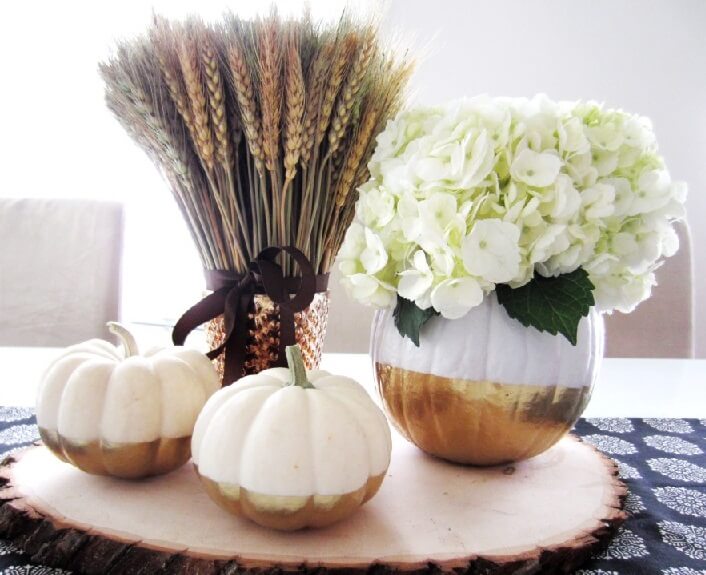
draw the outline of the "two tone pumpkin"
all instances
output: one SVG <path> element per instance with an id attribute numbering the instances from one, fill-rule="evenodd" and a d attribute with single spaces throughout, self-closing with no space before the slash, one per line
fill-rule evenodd
<path id="1" fill-rule="evenodd" d="M 298 346 L 287 347 L 288 368 L 274 368 L 243 378 L 215 393 L 207 403 L 197 421 L 192 442 L 193 460 L 204 487 L 214 501 L 229 512 L 248 518 L 263 526 L 283 530 L 325 526 L 344 519 L 375 495 L 381 485 L 390 461 L 391 437 L 386 418 L 361 385 L 350 378 L 318 370 L 306 371 Z"/>
<path id="2" fill-rule="evenodd" d="M 483 302 L 461 318 L 452 320 L 436 317 L 429 320 L 421 331 L 419 348 L 398 333 L 391 310 L 378 310 L 373 327 L 371 349 L 379 392 L 388 415 L 401 434 L 428 453 L 454 462 L 477 465 L 494 465 L 530 458 L 550 448 L 572 427 L 588 403 L 603 351 L 603 318 L 594 310 L 580 322 L 576 347 L 562 336 L 538 331 L 510 318 L 492 292 L 486 296 Z"/>
<path id="3" fill-rule="evenodd" d="M 108 328 L 121 339 L 122 347 L 117 347 L 103 340 L 95 339 L 69 347 L 50 364 L 40 384 L 36 406 L 37 419 L 40 435 L 46 446 L 60 458 L 89 473 L 127 478 L 138 478 L 169 472 L 184 464 L 190 457 L 191 436 L 198 414 L 208 399 L 220 386 L 218 375 L 206 356 L 194 350 L 178 347 L 156 349 L 140 355 L 134 337 L 123 327 L 112 322 Z"/>

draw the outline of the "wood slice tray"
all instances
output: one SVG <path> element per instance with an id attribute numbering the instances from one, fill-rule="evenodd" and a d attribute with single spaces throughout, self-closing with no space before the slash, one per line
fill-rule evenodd
<path id="1" fill-rule="evenodd" d="M 0 471 L 0 534 L 22 548 L 35 561 L 88 574 L 113 575 L 193 574 L 198 575 L 333 571 L 341 573 L 453 572 L 476 574 L 505 573 L 569 573 L 608 541 L 625 517 L 622 505 L 627 488 L 619 481 L 614 463 L 591 447 L 569 436 L 549 451 L 531 460 L 509 466 L 490 468 L 472 468 L 453 465 L 426 455 L 394 433 L 393 462 L 379 494 L 350 519 L 327 529 L 288 533 L 273 532 L 225 513 L 207 498 L 190 464 L 168 475 L 139 482 L 124 481 L 87 475 L 56 459 L 44 446 L 32 447 L 5 460 Z"/>

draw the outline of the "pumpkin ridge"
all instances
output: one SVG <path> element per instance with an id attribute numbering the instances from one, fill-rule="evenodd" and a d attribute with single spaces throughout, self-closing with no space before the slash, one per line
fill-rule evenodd
<path id="1" fill-rule="evenodd" d="M 100 442 L 104 434 L 104 420 L 105 414 L 107 410 L 107 405 L 108 389 L 110 385 L 110 380 L 112 379 L 114 372 L 114 368 L 110 373 L 104 387 L 103 393 L 103 397 L 99 407 L 101 415 L 97 437 Z M 100 464 L 104 467 L 103 463 Z"/>
<path id="2" fill-rule="evenodd" d="M 239 453 L 233 456 L 241 458 L 238 465 L 239 473 L 242 473 L 242 455 L 245 449 L 246 444 L 250 436 L 252 425 L 259 415 L 265 404 L 274 393 L 280 389 L 267 390 L 266 386 L 258 386 L 247 389 L 243 389 L 233 394 L 216 410 L 211 419 L 205 433 L 201 439 L 201 443 L 208 443 L 209 431 L 215 422 L 216 427 L 227 424 L 227 412 L 225 411 L 227 407 L 234 408 L 230 405 L 244 401 L 243 394 L 253 395 L 258 392 L 262 393 L 263 397 L 256 411 L 251 418 L 251 422 L 247 430 L 240 443 L 240 448 Z M 238 484 L 242 483 L 242 477 L 238 476 Z M 230 386 L 222 389 L 234 389 Z M 266 390 L 270 393 L 265 394 L 262 390 Z M 224 420 L 222 424 L 220 420 Z"/>
<path id="3" fill-rule="evenodd" d="M 312 402 L 316 402 L 316 412 L 323 414 L 334 412 L 333 405 L 340 412 L 336 420 L 338 426 L 342 426 L 344 421 L 359 433 L 362 438 L 366 456 L 366 464 L 365 477 L 360 485 L 354 485 L 344 489 L 338 488 L 332 489 L 329 485 L 326 489 L 318 482 L 317 463 L 316 457 L 312 457 L 312 477 L 315 484 L 311 492 L 311 496 L 338 496 L 344 493 L 351 493 L 362 488 L 370 475 L 370 450 L 364 429 L 352 410 L 343 402 L 327 393 L 323 392 L 315 394 L 306 394 L 309 413 L 313 413 Z M 321 436 L 328 430 L 320 428 L 316 430 L 311 427 L 316 417 L 310 417 L 309 431 L 310 435 L 310 448 L 313 456 L 318 452 L 315 448 L 317 442 L 321 441 Z M 317 461 L 323 467 L 329 467 L 332 465 L 328 460 Z"/>
<path id="4" fill-rule="evenodd" d="M 360 418 L 361 414 L 358 410 L 364 411 L 366 408 L 356 395 L 346 393 L 347 390 L 343 388 L 323 390 L 327 396 L 340 404 L 344 408 L 352 414 L 356 423 L 360 428 L 365 438 L 365 445 L 367 452 L 368 470 L 367 472 L 368 478 L 372 477 L 375 467 L 373 459 L 373 451 L 370 446 L 371 439 L 366 432 L 366 427 L 364 423 Z M 355 408 L 350 408 L 351 405 L 355 405 Z"/>
<path id="5" fill-rule="evenodd" d="M 82 363 L 73 371 L 64 384 L 57 407 L 57 433 L 61 436 L 66 437 L 66 432 L 61 429 L 63 420 L 66 419 L 71 420 L 72 418 L 63 412 L 71 407 L 67 405 L 68 399 L 73 387 L 79 387 L 79 383 L 87 374 L 88 371 L 98 366 L 104 366 L 110 369 L 106 376 L 103 393 L 105 398 L 110 379 L 115 367 L 115 363 L 103 358 L 90 358 Z M 91 432 L 96 436 L 89 439 L 99 439 L 101 432 L 101 422 L 99 419 L 98 428 Z M 72 438 L 69 439 L 77 439 L 84 440 L 84 438 Z"/>
<path id="6" fill-rule="evenodd" d="M 315 430 L 313 429 L 314 421 L 312 416 L 311 399 L 310 394 L 306 393 L 305 395 L 306 401 L 305 401 L 307 413 L 308 448 L 312 456 L 310 459 L 312 484 L 310 490 L 311 496 L 318 491 L 319 487 L 317 479 L 318 473 L 318 469 L 317 460 L 315 456 L 315 447 L 316 439 Z"/>
<path id="7" fill-rule="evenodd" d="M 331 393 L 332 389 L 322 389 L 320 390 L 325 397 L 339 405 L 344 412 L 350 413 L 352 419 L 360 430 L 362 435 L 365 439 L 364 443 L 366 448 L 368 468 L 366 474 L 369 479 L 372 473 L 372 454 L 368 437 L 365 431 L 365 427 L 359 418 L 359 414 L 356 410 L 349 407 L 351 403 L 364 410 L 364 407 L 351 396 L 346 395 L 344 388 L 339 390 L 343 392 L 341 397 Z"/>
<path id="8" fill-rule="evenodd" d="M 152 362 L 141 356 L 131 356 L 115 366 L 108 380 L 104 400 L 111 403 L 115 402 L 115 396 L 119 397 L 125 393 L 125 388 L 129 390 L 128 383 L 132 383 L 136 376 L 125 374 L 126 368 L 132 371 L 138 368 L 143 369 L 143 376 L 154 378 L 151 383 L 143 382 L 136 388 L 143 392 L 150 386 L 157 389 L 157 402 L 159 406 L 157 412 L 159 421 L 152 434 L 143 432 L 138 441 L 122 437 L 125 431 L 133 428 L 129 421 L 134 418 L 134 411 L 136 406 L 146 401 L 144 396 L 137 396 L 133 393 L 129 397 L 129 401 L 124 406 L 123 419 L 115 416 L 115 406 L 111 407 L 107 402 L 104 406 L 101 429 L 101 437 L 111 443 L 130 443 L 154 441 L 160 437 L 162 400 L 161 388 L 162 384 L 161 379 L 155 370 Z M 114 431 L 110 428 L 118 421 L 119 432 L 112 437 Z M 109 409 L 104 409 L 106 404 Z"/>
<path id="9" fill-rule="evenodd" d="M 210 360 L 206 356 L 195 350 L 187 348 L 183 348 L 174 353 L 173 356 L 181 361 L 190 368 L 194 376 L 194 380 L 198 382 L 203 390 L 207 399 L 221 387 L 221 384 L 217 374 L 214 370 Z"/>
<path id="10" fill-rule="evenodd" d="M 278 392 L 282 390 L 284 386 L 281 386 L 272 390 L 264 399 L 261 403 L 251 419 L 250 425 L 247 428 L 240 443 L 240 452 L 235 456 L 239 458 L 238 470 L 239 469 L 238 485 L 243 489 L 243 463 L 244 457 L 247 451 L 248 443 L 252 440 L 255 423 L 260 416 L 266 405 Z M 222 409 L 229 403 L 233 402 L 236 396 L 242 401 L 242 393 L 246 393 L 250 390 L 244 390 L 240 393 L 237 393 L 226 402 L 221 408 Z M 213 418 L 209 426 L 213 425 Z M 203 438 L 205 439 L 208 437 L 208 433 Z M 259 385 L 258 387 L 253 389 L 259 389 Z M 225 419 L 225 415 L 222 417 Z"/>
<path id="11" fill-rule="evenodd" d="M 117 347 L 110 343 L 99 339 L 95 338 L 85 342 L 72 345 L 66 348 L 62 353 L 55 361 L 57 361 L 63 357 L 67 357 L 76 354 L 99 355 L 119 362 L 122 358 Z"/>
<path id="12" fill-rule="evenodd" d="M 437 397 L 427 388 L 429 392 L 428 402 L 432 419 L 437 442 L 443 443 L 443 449 L 448 450 L 448 443 L 446 435 L 444 432 L 444 427 L 440 417 L 440 413 L 443 409 L 436 405 L 435 398 Z"/>
<path id="13" fill-rule="evenodd" d="M 73 373 L 78 366 L 91 357 L 87 353 L 84 359 L 74 357 L 68 354 L 58 358 L 48 366 L 43 375 L 38 390 L 36 410 L 37 414 L 43 421 L 50 419 L 54 419 L 54 429 L 49 431 L 58 431 L 59 406 L 67 383 L 67 378 L 62 378 L 54 384 L 54 380 L 58 377 L 57 372 L 65 368 L 69 370 L 69 373 Z M 45 408 L 43 400 L 47 387 L 51 382 L 59 389 L 57 401 Z M 45 409 L 50 412 L 51 416 L 46 418 L 44 416 Z M 75 362 L 77 364 L 72 367 Z"/>
<path id="14" fill-rule="evenodd" d="M 167 380 L 175 381 L 179 378 L 183 378 L 182 372 L 188 373 L 189 387 L 193 386 L 193 382 L 199 382 L 197 388 L 201 393 L 198 403 L 202 408 L 208 398 L 208 394 L 198 373 L 189 363 L 176 355 L 165 355 L 161 357 L 156 357 L 149 362 L 149 366 L 159 383 L 159 422 L 160 438 L 174 438 L 184 437 L 193 433 L 193 425 L 190 433 L 169 434 L 166 430 L 168 422 L 165 412 L 168 404 L 171 400 L 172 395 L 165 387 Z M 198 413 L 193 414 L 192 420 L 195 421 Z"/>

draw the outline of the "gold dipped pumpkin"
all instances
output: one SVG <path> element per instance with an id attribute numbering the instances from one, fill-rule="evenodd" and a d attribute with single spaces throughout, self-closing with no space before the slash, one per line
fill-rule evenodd
<path id="1" fill-rule="evenodd" d="M 133 479 L 170 472 L 190 459 L 190 441 L 196 418 L 208 398 L 220 387 L 218 375 L 206 356 L 194 350 L 178 347 L 162 348 L 139 355 L 136 341 L 124 327 L 111 322 L 108 328 L 122 340 L 122 350 L 103 340 L 95 339 L 69 347 L 49 365 L 39 387 L 37 402 L 37 421 L 42 441 L 56 456 L 89 473 Z"/>
<path id="2" fill-rule="evenodd" d="M 550 448 L 570 430 L 588 404 L 603 352 L 603 318 L 594 310 L 579 323 L 577 346 L 572 346 L 563 336 L 540 332 L 509 317 L 494 294 L 488 294 L 481 304 L 459 319 L 431 318 L 421 331 L 419 347 L 400 335 L 394 323 L 392 310 L 378 311 L 374 321 L 371 348 L 377 384 L 385 409 L 396 428 L 410 441 L 429 454 L 458 463 L 477 465 L 496 465 L 530 458 Z"/>
<path id="3" fill-rule="evenodd" d="M 321 370 L 306 371 L 297 345 L 286 348 L 290 369 L 275 368 L 244 377 L 213 395 L 204 408 L 195 427 L 192 443 L 193 461 L 207 493 L 219 505 L 231 513 L 245 517 L 263 526 L 286 531 L 310 527 L 323 527 L 344 519 L 375 495 L 381 485 L 390 461 L 391 443 L 390 430 L 384 415 L 360 384 L 347 377 L 334 375 Z"/>

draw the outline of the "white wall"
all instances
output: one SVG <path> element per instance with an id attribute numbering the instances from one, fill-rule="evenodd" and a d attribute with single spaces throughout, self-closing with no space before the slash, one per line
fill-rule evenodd
<path id="1" fill-rule="evenodd" d="M 416 102 L 426 104 L 478 93 L 507 96 L 518 96 L 544 92 L 554 99 L 593 99 L 650 117 L 673 178 L 687 181 L 690 188 L 687 210 L 694 241 L 696 304 L 696 353 L 706 358 L 706 307 L 699 304 L 706 300 L 706 227 L 702 224 L 706 210 L 706 1 L 697 0 L 392 0 L 385 26 L 413 36 L 414 44 L 427 52 L 413 79 Z"/>

